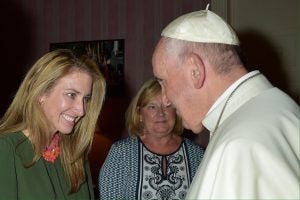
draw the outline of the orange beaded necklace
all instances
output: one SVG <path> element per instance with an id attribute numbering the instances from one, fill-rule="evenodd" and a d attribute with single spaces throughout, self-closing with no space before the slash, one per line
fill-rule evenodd
<path id="1" fill-rule="evenodd" d="M 57 158 L 58 157 L 60 153 L 59 140 L 59 134 L 57 133 L 55 133 L 49 146 L 47 147 L 46 148 L 44 152 L 43 153 L 43 157 L 46 161 L 54 163 Z"/>

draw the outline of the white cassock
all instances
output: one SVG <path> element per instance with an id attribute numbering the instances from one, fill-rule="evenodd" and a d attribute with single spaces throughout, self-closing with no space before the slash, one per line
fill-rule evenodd
<path id="1" fill-rule="evenodd" d="M 299 172 L 300 168 L 299 161 L 299 131 L 300 117 L 299 106 L 289 97 L 277 88 L 272 86 L 262 73 L 249 79 L 249 77 L 259 72 L 255 71 L 246 75 L 239 80 L 226 91 L 214 105 L 203 121 L 203 125 L 211 132 L 211 138 L 206 150 L 205 155 L 194 178 L 186 198 L 187 200 L 198 199 L 299 199 L 300 195 Z M 227 99 L 230 94 L 238 84 L 239 85 L 229 101 L 223 113 L 218 128 L 214 131 L 216 124 Z M 247 79 L 244 83 L 240 84 L 244 79 Z"/>

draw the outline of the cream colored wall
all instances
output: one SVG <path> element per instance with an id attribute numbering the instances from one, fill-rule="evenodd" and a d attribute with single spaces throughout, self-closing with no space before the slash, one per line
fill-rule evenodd
<path id="1" fill-rule="evenodd" d="M 300 42 L 299 4 L 299 0 L 217 0 L 212 0 L 211 10 L 216 12 L 229 22 L 238 33 L 243 40 L 241 45 L 245 47 L 249 64 L 254 65 L 258 69 L 262 70 L 265 74 L 272 82 L 276 86 L 280 88 L 289 94 L 299 103 L 300 91 L 300 83 L 299 79 L 300 71 L 300 60 L 299 62 L 300 52 L 299 50 Z"/>

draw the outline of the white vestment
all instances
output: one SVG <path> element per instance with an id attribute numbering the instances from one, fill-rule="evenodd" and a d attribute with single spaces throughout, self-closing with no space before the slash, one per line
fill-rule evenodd
<path id="1" fill-rule="evenodd" d="M 299 131 L 300 117 L 299 106 L 289 97 L 277 88 L 272 86 L 264 76 L 261 74 L 247 80 L 237 88 L 228 102 L 220 121 L 218 128 L 214 130 L 221 113 L 229 94 L 215 105 L 213 109 L 209 112 L 203 121 L 203 125 L 211 132 L 211 138 L 202 161 L 194 178 L 186 198 L 187 200 L 198 199 L 300 199 L 299 188 L 299 172 L 300 168 L 299 163 Z"/>

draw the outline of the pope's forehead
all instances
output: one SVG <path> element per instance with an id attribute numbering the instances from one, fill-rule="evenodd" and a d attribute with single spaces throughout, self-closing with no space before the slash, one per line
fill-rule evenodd
<path id="1" fill-rule="evenodd" d="M 169 51 L 166 47 L 166 44 L 162 42 L 161 42 L 157 45 L 154 55 L 155 62 L 162 64 L 165 64 L 167 60 L 168 60 L 170 56 L 167 55 L 169 55 Z"/>

